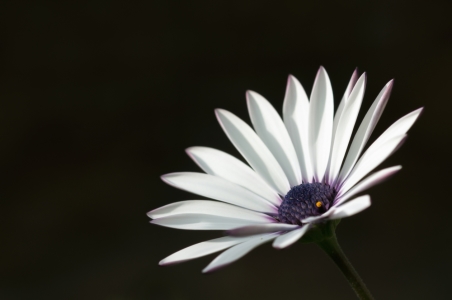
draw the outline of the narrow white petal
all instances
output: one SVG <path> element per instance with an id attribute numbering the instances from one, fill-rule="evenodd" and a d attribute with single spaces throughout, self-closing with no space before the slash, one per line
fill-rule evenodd
<path id="1" fill-rule="evenodd" d="M 284 171 L 288 179 L 291 187 L 302 183 L 301 173 L 297 156 L 291 140 L 285 126 L 278 113 L 270 103 L 263 97 L 257 93 L 249 90 L 246 95 L 248 108 L 251 120 L 255 130 L 260 138 L 266 145 L 278 162 Z"/>
<path id="2" fill-rule="evenodd" d="M 401 118 L 393 124 L 382 134 L 377 138 L 374 142 L 366 151 L 366 153 L 371 153 L 375 151 L 381 147 L 385 143 L 391 139 L 398 136 L 404 135 L 412 126 L 419 116 L 423 109 L 424 108 L 420 108 L 408 114 Z"/>
<path id="3" fill-rule="evenodd" d="M 342 114 L 343 110 L 354 87 L 358 79 L 358 71 L 359 70 L 355 69 L 352 75 L 348 85 L 339 105 L 336 112 L 334 117 L 333 128 L 333 137 L 336 135 L 337 127 Z"/>
<path id="4" fill-rule="evenodd" d="M 231 237 L 227 236 L 225 237 L 217 238 L 196 244 L 183 249 L 167 257 L 159 262 L 159 265 L 168 265 L 182 262 L 201 257 L 229 248 L 237 244 L 241 243 L 250 239 L 250 237 Z"/>
<path id="5" fill-rule="evenodd" d="M 322 66 L 318 72 L 316 77 L 310 99 L 309 124 L 309 136 L 310 154 L 313 162 L 314 178 L 318 181 L 322 181 L 328 164 L 332 140 L 333 118 L 334 107 L 332 90 L 330 80 L 325 70 Z"/>
<path id="6" fill-rule="evenodd" d="M 162 180 L 171 185 L 177 188 L 196 194 L 213 199 L 229 203 L 260 212 L 271 213 L 276 213 L 277 209 L 274 205 L 261 197 L 242 187 L 226 180 L 209 174 L 185 172 L 162 175 Z"/>
<path id="7" fill-rule="evenodd" d="M 333 145 L 331 151 L 328 173 L 327 177 L 330 184 L 333 184 L 339 173 L 342 162 L 355 124 L 365 91 L 366 79 L 366 75 L 364 72 L 357 82 L 348 100 L 345 104 L 338 123 L 336 133 L 333 139 Z"/>
<path id="8" fill-rule="evenodd" d="M 271 223 L 276 222 L 273 218 L 265 214 L 252 211 L 236 206 L 221 202 L 205 200 L 189 200 L 169 204 L 151 211 L 146 215 L 153 219 L 182 214 L 187 214 L 191 213 L 198 214 L 205 214 L 215 216 L 227 217 L 252 221 L 263 223 L 267 222 Z"/>
<path id="9" fill-rule="evenodd" d="M 329 217 L 330 220 L 337 219 L 339 219 L 351 216 L 360 212 L 367 208 L 371 205 L 370 197 L 368 195 L 364 195 L 364 196 L 359 197 L 349 201 L 342 205 L 331 209 L 332 213 Z"/>
<path id="10" fill-rule="evenodd" d="M 370 172 L 379 165 L 387 158 L 397 150 L 399 146 L 403 143 L 406 138 L 406 134 L 402 134 L 404 135 L 397 136 L 391 139 L 379 147 L 379 148 L 369 152 L 370 148 L 366 151 L 357 163 L 355 167 L 352 171 L 349 176 L 344 182 L 343 187 L 342 185 L 337 193 L 344 194 L 358 182 Z"/>
<path id="11" fill-rule="evenodd" d="M 228 230 L 242 226 L 250 225 L 255 224 L 259 224 L 259 222 L 248 220 L 229 217 L 218 216 L 203 214 L 187 213 L 189 214 L 181 214 L 173 215 L 152 220 L 150 223 L 162 226 L 167 227 L 178 229 L 193 230 Z M 262 224 L 265 222 L 261 222 Z"/>
<path id="12" fill-rule="evenodd" d="M 203 271 L 203 273 L 211 272 L 227 265 L 239 259 L 248 253 L 255 248 L 264 243 L 270 241 L 279 235 L 279 234 L 274 233 L 261 237 L 254 238 L 242 243 L 235 246 L 225 251 L 214 259 Z"/>
<path id="13" fill-rule="evenodd" d="M 298 225 L 287 224 L 281 223 L 269 223 L 271 224 L 253 225 L 249 225 L 242 227 L 236 228 L 229 231 L 228 230 L 228 235 L 235 236 L 249 236 L 258 234 L 275 232 L 280 231 L 286 231 L 295 229 L 299 227 Z"/>
<path id="14" fill-rule="evenodd" d="M 357 133 L 355 135 L 342 168 L 337 182 L 340 183 L 347 177 L 358 159 L 363 149 L 380 118 L 387 103 L 389 99 L 392 90 L 393 84 L 393 80 L 392 80 L 386 84 L 386 85 L 381 91 L 366 114 L 358 129 Z"/>
<path id="15" fill-rule="evenodd" d="M 313 178 L 313 171 L 309 151 L 308 127 L 309 123 L 309 103 L 308 98 L 302 86 L 296 78 L 290 75 L 288 80 L 283 107 L 283 117 L 285 125 L 295 148 L 302 173 L 303 182 L 311 182 Z"/>
<path id="16" fill-rule="evenodd" d="M 322 220 L 327 219 L 330 214 L 332 213 L 332 209 L 329 209 L 329 210 L 322 214 L 323 215 L 315 216 L 307 217 L 307 218 L 302 220 L 302 223 L 305 224 L 311 223 L 315 223 Z"/>
<path id="17" fill-rule="evenodd" d="M 300 228 L 289 232 L 282 235 L 276 238 L 273 243 L 273 247 L 277 249 L 282 249 L 287 247 L 291 245 L 297 241 L 310 229 L 311 225 L 307 224 Z"/>
<path id="18" fill-rule="evenodd" d="M 257 173 L 244 163 L 238 159 L 222 151 L 206 147 L 191 147 L 186 150 L 189 156 L 197 163 L 199 167 L 207 173 L 215 176 L 220 177 L 246 188 L 265 199 L 269 201 L 275 205 L 279 205 L 282 201 L 278 193 L 269 186 Z"/>
<path id="19" fill-rule="evenodd" d="M 283 170 L 275 158 L 255 132 L 243 121 L 228 111 L 220 109 L 216 109 L 215 111 L 220 124 L 228 137 L 237 149 L 257 173 L 269 184 L 282 195 L 284 195 L 290 190 L 290 186 L 286 176 Z"/>
<path id="20" fill-rule="evenodd" d="M 360 182 L 347 192 L 342 195 L 339 194 L 337 199 L 335 203 L 336 206 L 341 204 L 357 194 L 365 190 L 386 180 L 403 168 L 400 166 L 395 166 L 389 168 L 383 169 L 371 175 Z"/>

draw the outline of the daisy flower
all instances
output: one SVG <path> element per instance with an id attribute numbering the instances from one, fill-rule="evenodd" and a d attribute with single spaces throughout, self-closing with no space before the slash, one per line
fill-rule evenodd
<path id="1" fill-rule="evenodd" d="M 400 170 L 401 166 L 390 167 L 366 176 L 400 147 L 407 137 L 406 133 L 420 115 L 422 108 L 414 111 L 398 120 L 382 134 L 364 151 L 365 146 L 385 107 L 392 89 L 393 80 L 386 84 L 370 107 L 352 139 L 352 134 L 363 99 L 366 83 L 366 73 L 358 77 L 358 72 L 354 72 L 335 114 L 332 89 L 329 78 L 324 68 L 320 66 L 309 98 L 296 78 L 289 75 L 283 107 L 283 119 L 264 97 L 253 91 L 246 92 L 248 109 L 254 130 L 246 123 L 230 112 L 219 108 L 215 112 L 221 127 L 248 164 L 222 151 L 205 147 L 191 147 L 185 151 L 205 173 L 185 172 L 167 174 L 162 176 L 163 181 L 175 187 L 213 200 L 190 200 L 173 203 L 156 209 L 148 213 L 151 223 L 172 228 L 190 230 L 226 230 L 226 236 L 192 245 L 161 260 L 160 265 L 174 264 L 225 250 L 202 271 L 210 272 L 233 262 L 263 243 L 273 241 L 273 247 L 280 249 L 290 246 L 304 236 L 311 234 L 311 240 L 318 243 L 327 253 L 328 248 L 325 244 L 334 232 L 337 220 L 354 215 L 369 207 L 371 203 L 368 195 L 356 197 L 360 193 L 386 179 Z"/>

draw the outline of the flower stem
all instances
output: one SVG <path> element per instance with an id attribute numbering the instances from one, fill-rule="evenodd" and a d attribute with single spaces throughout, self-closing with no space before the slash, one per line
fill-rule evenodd
<path id="1" fill-rule="evenodd" d="M 335 263 L 349 282 L 351 286 L 357 295 L 359 299 L 364 300 L 372 300 L 374 299 L 361 278 L 358 274 L 345 255 L 338 243 L 334 229 L 331 235 L 322 240 L 317 242 L 320 247 Z"/>

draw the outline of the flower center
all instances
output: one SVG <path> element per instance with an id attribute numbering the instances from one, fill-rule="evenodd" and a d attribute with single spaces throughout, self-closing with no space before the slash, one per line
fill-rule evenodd
<path id="1" fill-rule="evenodd" d="M 334 188 L 324 183 L 305 183 L 291 188 L 291 190 L 286 195 L 278 210 L 278 218 L 281 222 L 291 224 L 301 224 L 303 219 L 308 217 L 320 215 L 328 210 L 332 204 L 337 193 Z"/>

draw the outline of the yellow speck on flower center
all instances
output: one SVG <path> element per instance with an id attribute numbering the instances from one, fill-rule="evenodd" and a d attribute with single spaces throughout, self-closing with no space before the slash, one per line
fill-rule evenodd
<path id="1" fill-rule="evenodd" d="M 322 202 L 318 201 L 315 203 L 316 207 L 320 208 L 321 206 L 322 208 Z"/>

